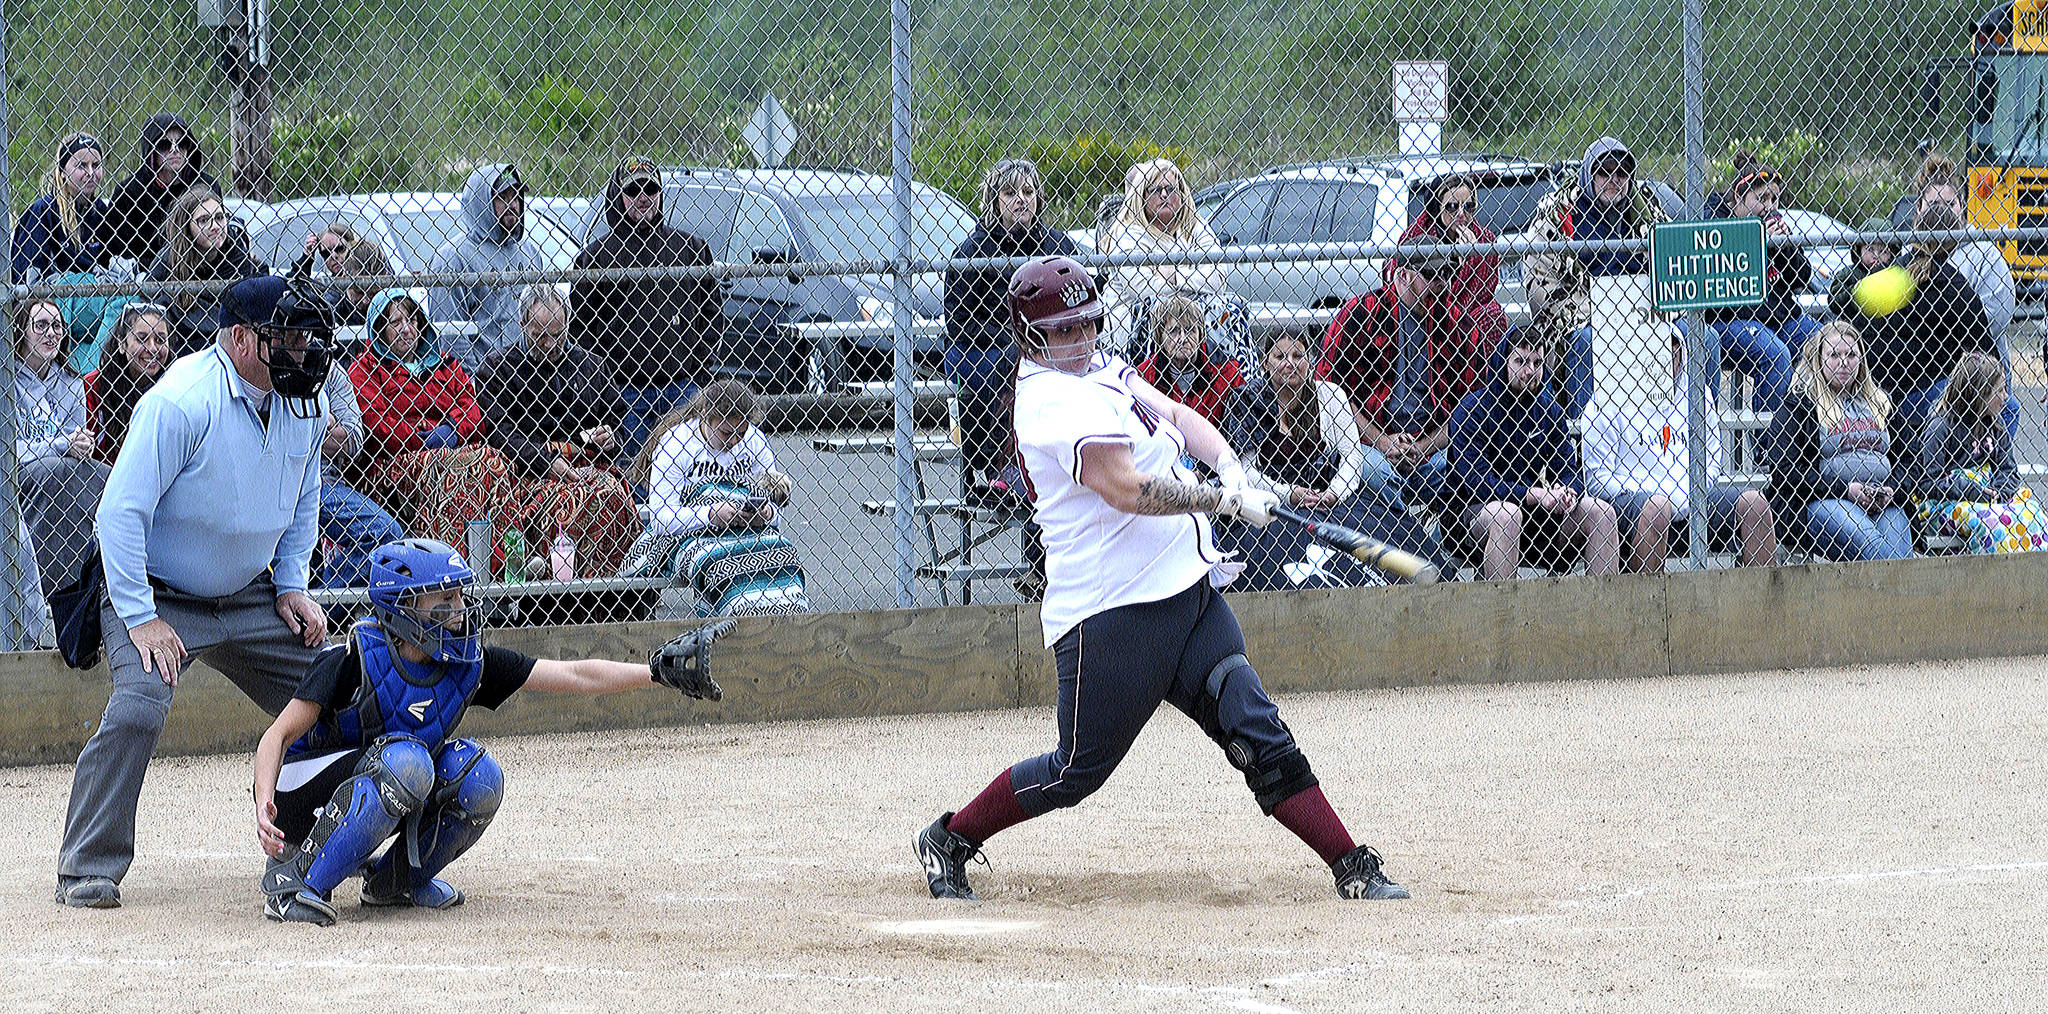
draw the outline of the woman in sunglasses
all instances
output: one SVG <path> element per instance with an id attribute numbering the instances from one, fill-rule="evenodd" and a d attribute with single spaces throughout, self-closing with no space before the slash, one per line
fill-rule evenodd
<path id="1" fill-rule="evenodd" d="M 130 302 L 118 313 L 111 338 L 97 369 L 83 377 L 85 413 L 88 428 L 98 435 L 97 458 L 111 466 L 127 436 L 130 418 L 143 393 L 160 377 L 171 360 L 169 308 L 156 303 Z"/>
<path id="2" fill-rule="evenodd" d="M 1812 269 L 1800 245 L 1786 244 L 1767 249 L 1765 297 L 1758 305 L 1707 311 L 1705 317 L 1710 326 L 1705 336 L 1710 371 L 1717 366 L 1736 371 L 1751 379 L 1756 387 L 1752 407 L 1759 412 L 1775 412 L 1787 395 L 1796 357 L 1822 324 L 1803 312 L 1797 297 L 1811 289 Z M 1782 174 L 1741 150 L 1734 158 L 1734 175 L 1727 190 L 1710 208 L 1714 217 L 1761 220 L 1767 240 L 1791 235 L 1780 208 L 1785 186 Z"/>
<path id="3" fill-rule="evenodd" d="M 217 180 L 205 171 L 205 156 L 185 119 L 163 111 L 146 120 L 138 140 L 136 169 L 117 186 L 109 201 L 110 232 L 108 238 L 111 256 L 133 258 L 138 269 L 152 264 L 164 243 L 161 227 L 168 210 L 178 197 L 195 188 L 204 188 L 218 196 L 223 193 Z"/>
<path id="4" fill-rule="evenodd" d="M 1460 307 L 1467 322 L 1474 328 L 1482 357 L 1489 355 L 1510 326 L 1503 308 L 1496 298 L 1499 279 L 1500 257 L 1495 253 L 1464 255 L 1440 295 L 1445 304 Z M 1497 241 L 1498 235 L 1477 221 L 1477 184 L 1470 176 L 1450 175 L 1439 181 L 1430 195 L 1424 210 L 1399 237 L 1402 243 L 1425 234 L 1446 243 L 1487 243 Z"/>

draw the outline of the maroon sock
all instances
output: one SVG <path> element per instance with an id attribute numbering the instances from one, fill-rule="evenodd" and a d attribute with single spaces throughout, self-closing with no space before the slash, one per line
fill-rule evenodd
<path id="1" fill-rule="evenodd" d="M 1012 787 L 1010 771 L 1006 768 L 973 800 L 950 818 L 946 826 L 947 830 L 961 835 L 979 845 L 1000 831 L 1029 819 L 1017 801 L 1015 791 Z"/>
<path id="2" fill-rule="evenodd" d="M 1286 799 L 1275 808 L 1273 817 L 1311 847 L 1326 863 L 1331 864 L 1354 849 L 1355 843 L 1318 786 L 1313 786 Z"/>

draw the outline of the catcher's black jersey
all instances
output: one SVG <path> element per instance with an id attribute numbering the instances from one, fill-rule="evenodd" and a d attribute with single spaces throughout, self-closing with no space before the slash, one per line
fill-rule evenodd
<path id="1" fill-rule="evenodd" d="M 323 713 L 345 706 L 353 700 L 361 681 L 361 667 L 351 647 L 335 645 L 322 652 L 315 660 L 294 694 L 295 698 L 320 703 Z M 481 683 L 469 706 L 495 709 L 524 685 L 535 664 L 534 658 L 510 649 L 487 645 L 483 651 Z"/>

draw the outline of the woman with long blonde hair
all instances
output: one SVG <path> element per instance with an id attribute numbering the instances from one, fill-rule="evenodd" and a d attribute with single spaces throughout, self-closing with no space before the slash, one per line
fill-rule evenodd
<path id="1" fill-rule="evenodd" d="M 1221 249 L 1215 234 L 1195 212 L 1191 190 L 1179 166 L 1170 159 L 1158 158 L 1135 164 L 1125 175 L 1125 200 L 1115 222 L 1101 235 L 1100 250 L 1106 254 L 1172 253 Z M 1136 313 L 1143 302 L 1181 293 L 1223 294 L 1228 275 L 1220 265 L 1168 265 L 1112 268 L 1109 284 L 1116 300 L 1110 315 L 1108 341 L 1131 353 L 1127 358 L 1140 360 L 1150 336 L 1136 333 Z"/>
<path id="2" fill-rule="evenodd" d="M 1897 454 L 1888 424 L 1894 414 L 1892 401 L 1874 378 L 1856 327 L 1840 320 L 1823 326 L 1805 346 L 1787 397 L 1763 437 L 1761 454 L 1771 475 L 1768 491 L 1787 539 L 1833 561 L 1912 557 L 1913 545 L 1910 522 L 1898 501 L 1893 462 Z"/>
<path id="3" fill-rule="evenodd" d="M 17 224 L 13 239 L 13 270 L 16 283 L 32 283 L 63 275 L 93 272 L 107 264 L 105 237 L 108 205 L 97 193 L 106 173 L 102 143 L 90 133 L 78 132 L 61 139 L 49 175 L 49 190 L 29 206 Z"/>

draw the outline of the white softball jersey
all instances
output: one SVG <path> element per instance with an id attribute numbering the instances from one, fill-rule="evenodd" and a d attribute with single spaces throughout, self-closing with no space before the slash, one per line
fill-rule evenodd
<path id="1" fill-rule="evenodd" d="M 1025 360 L 1021 365 L 1016 400 L 1016 433 L 1029 497 L 1043 531 L 1048 587 L 1040 610 L 1045 644 L 1049 647 L 1083 619 L 1110 608 L 1165 599 L 1206 578 L 1220 560 L 1206 514 L 1134 515 L 1115 509 L 1081 481 L 1082 448 L 1095 443 L 1126 444 L 1138 471 L 1189 483 L 1200 480 L 1180 462 L 1186 451 L 1184 434 L 1132 392 L 1137 376 L 1125 359 L 1097 352 L 1086 374 L 1073 375 Z"/>

